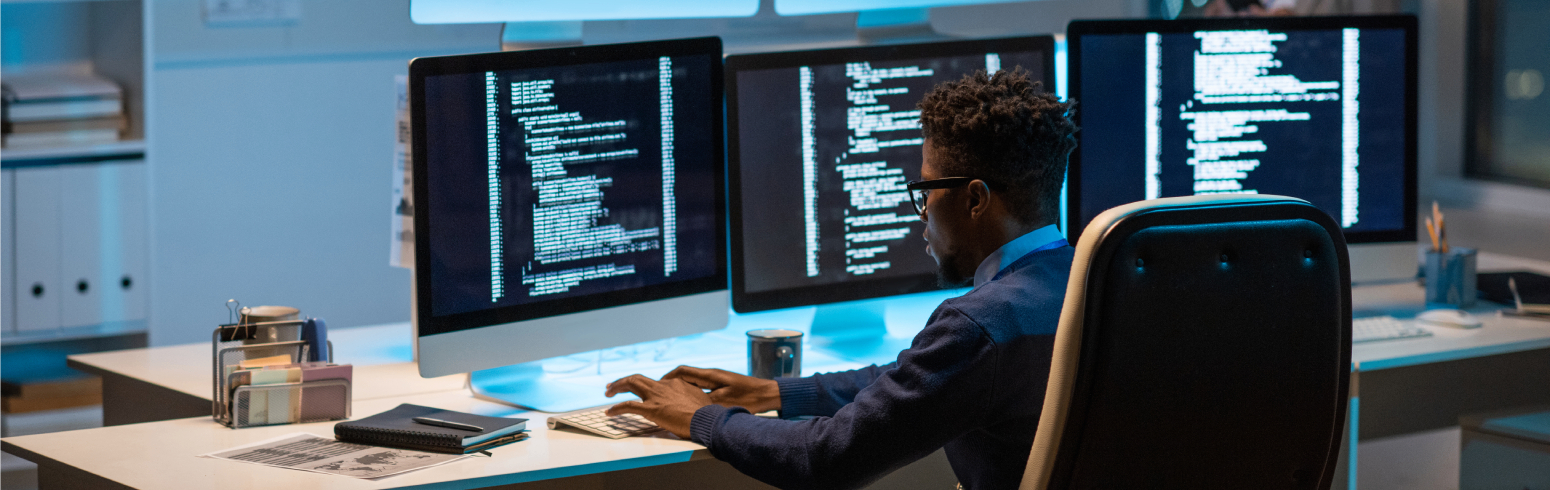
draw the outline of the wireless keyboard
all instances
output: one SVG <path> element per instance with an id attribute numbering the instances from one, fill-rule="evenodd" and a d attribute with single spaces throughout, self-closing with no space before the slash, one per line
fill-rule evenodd
<path id="1" fill-rule="evenodd" d="M 1384 340 L 1424 337 L 1431 336 L 1431 332 L 1411 324 L 1406 324 L 1391 316 L 1384 316 L 1357 318 L 1353 320 L 1352 327 L 1353 343 Z"/>
<path id="2" fill-rule="evenodd" d="M 634 414 L 626 414 L 610 417 L 604 414 L 608 407 L 604 407 L 550 417 L 547 422 L 549 428 L 553 429 L 563 426 L 576 428 L 602 436 L 614 439 L 647 434 L 662 430 L 659 426 L 641 416 Z"/>

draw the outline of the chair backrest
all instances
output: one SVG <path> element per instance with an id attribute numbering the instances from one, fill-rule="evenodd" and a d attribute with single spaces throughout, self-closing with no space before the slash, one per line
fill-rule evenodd
<path id="1" fill-rule="evenodd" d="M 1230 195 L 1158 199 L 1121 206 L 1103 213 L 1084 230 L 1078 243 L 1058 331 L 1040 423 L 1021 489 L 1067 488 L 1329 488 L 1345 422 L 1351 347 L 1351 309 L 1348 255 L 1340 227 L 1326 214 L 1302 200 L 1276 196 Z"/>

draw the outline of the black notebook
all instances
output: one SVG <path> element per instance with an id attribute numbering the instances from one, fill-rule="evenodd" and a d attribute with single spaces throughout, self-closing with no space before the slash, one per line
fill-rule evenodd
<path id="1" fill-rule="evenodd" d="M 1477 275 L 1477 287 L 1484 299 L 1511 307 L 1515 306 L 1514 298 L 1508 285 L 1508 277 L 1513 278 L 1523 303 L 1530 304 L 1550 304 L 1550 277 L 1530 272 L 1518 271 L 1516 272 L 1490 273 L 1481 273 Z"/>
<path id="2" fill-rule="evenodd" d="M 527 419 L 485 416 L 402 403 L 394 409 L 358 420 L 338 423 L 334 428 L 336 439 L 347 442 L 439 452 L 464 454 L 491 448 L 526 438 L 524 431 Z M 426 417 L 479 427 L 481 432 L 428 425 L 414 421 L 414 417 Z"/>

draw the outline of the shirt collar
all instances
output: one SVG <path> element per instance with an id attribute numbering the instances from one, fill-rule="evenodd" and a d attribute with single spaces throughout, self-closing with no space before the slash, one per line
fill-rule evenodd
<path id="1" fill-rule="evenodd" d="M 1007 243 L 985 258 L 975 271 L 973 286 L 978 287 L 991 281 L 999 272 L 1029 253 L 1063 239 L 1062 235 L 1056 225 L 1051 224 L 1023 235 Z"/>

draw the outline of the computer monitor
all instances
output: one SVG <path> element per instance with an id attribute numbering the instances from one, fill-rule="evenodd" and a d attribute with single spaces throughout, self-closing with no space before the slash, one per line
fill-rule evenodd
<path id="1" fill-rule="evenodd" d="M 1048 36 L 1027 37 L 739 55 L 727 57 L 730 201 L 732 221 L 732 305 L 739 313 L 891 296 L 937 289 L 934 260 L 926 254 L 921 224 L 904 187 L 907 181 L 919 179 L 922 141 L 917 104 L 935 85 L 981 70 L 992 72 L 1021 66 L 1053 92 L 1053 39 Z"/>
<path id="2" fill-rule="evenodd" d="M 1068 174 L 1067 234 L 1073 241 L 1089 221 L 1108 208 L 1145 199 L 1215 193 L 1267 193 L 1303 198 L 1342 224 L 1351 250 L 1353 281 L 1414 277 L 1416 270 L 1416 167 L 1417 81 L 1416 20 L 1410 16 L 1373 17 L 1075 21 L 1068 28 L 1070 95 L 1076 100 L 1079 146 L 1071 156 Z"/>
<path id="3" fill-rule="evenodd" d="M 724 328 L 728 320 L 726 284 L 721 44 L 718 38 L 695 39 L 413 59 L 410 65 L 416 241 L 415 294 L 419 371 L 425 377 L 461 373 Z M 540 410 L 568 406 L 566 397 L 539 386 L 515 386 L 490 396 Z"/>

